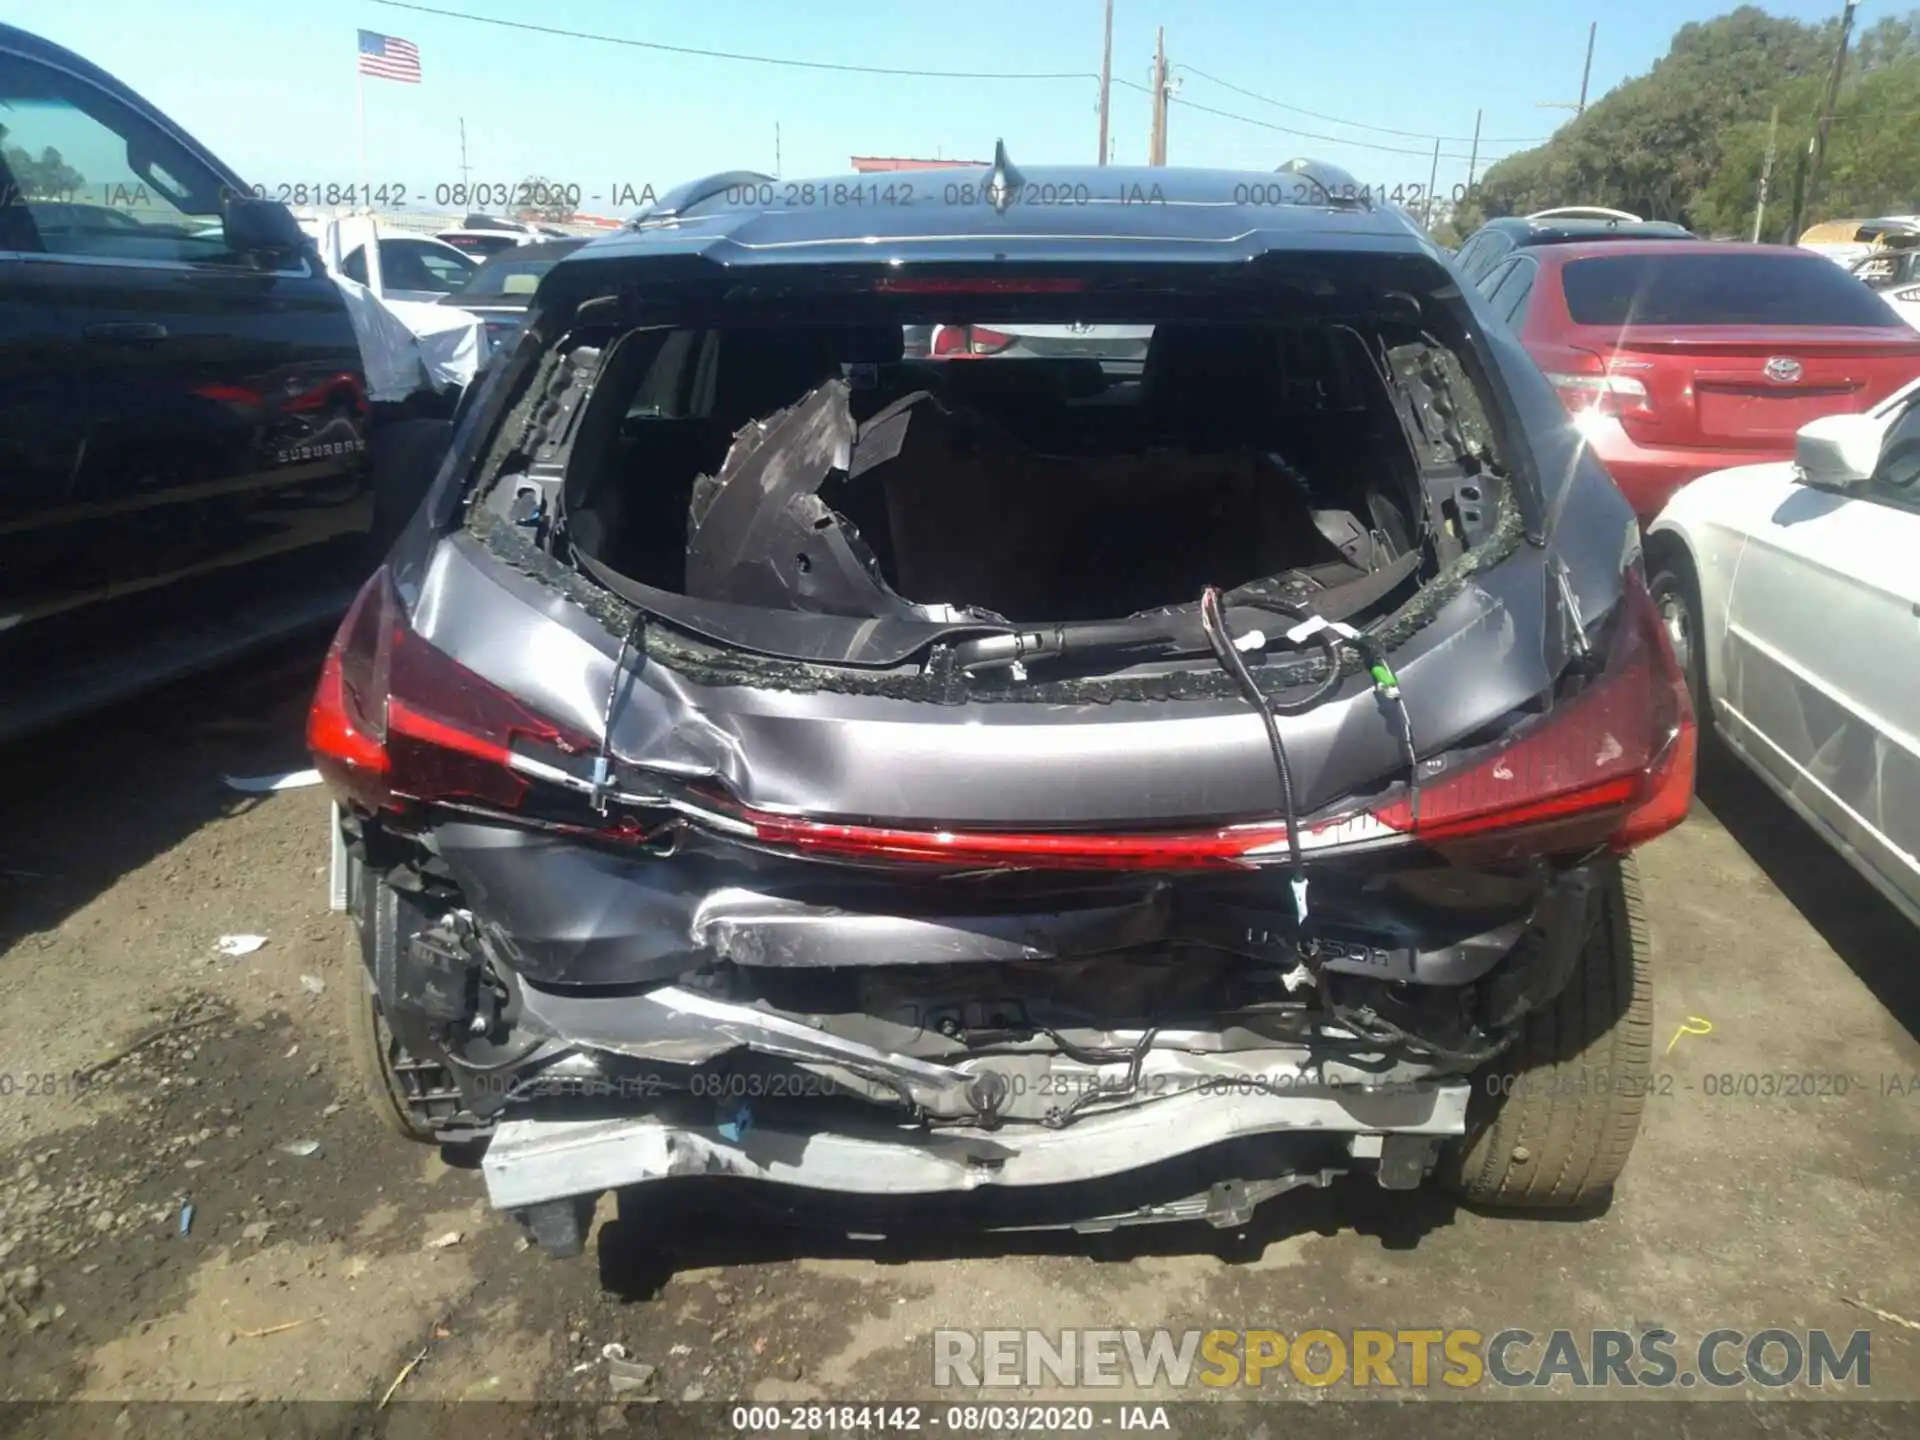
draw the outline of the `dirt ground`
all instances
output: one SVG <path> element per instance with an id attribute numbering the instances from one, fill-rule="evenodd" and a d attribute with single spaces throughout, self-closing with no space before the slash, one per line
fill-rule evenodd
<path id="1" fill-rule="evenodd" d="M 0 1399 L 97 1399 L 124 1433 L 138 1424 L 119 1402 L 378 1400 L 404 1372 L 397 1400 L 518 1399 L 514 1433 L 541 1434 L 584 1415 L 588 1433 L 648 1427 L 676 1401 L 953 1400 L 933 1388 L 931 1331 L 939 1327 L 1404 1328 L 1670 1328 L 1689 1341 L 1715 1328 L 1873 1330 L 1873 1395 L 1920 1399 L 1920 1331 L 1869 1313 L 1919 1317 L 1920 940 L 1756 782 L 1720 771 L 1688 824 L 1642 857 L 1656 947 L 1658 1012 L 1663 1076 L 1626 1179 L 1606 1213 L 1557 1223 L 1469 1213 L 1439 1198 L 1350 1186 L 1271 1201 L 1244 1236 L 1162 1226 L 1098 1238 L 915 1233 L 876 1243 L 770 1224 L 711 1190 L 685 1190 L 619 1215 L 609 1200 L 586 1258 L 550 1262 L 486 1207 L 480 1177 L 461 1160 L 386 1136 L 351 1093 L 338 1014 L 350 974 L 325 896 L 324 793 L 237 794 L 220 777 L 302 767 L 301 720 L 318 650 L 306 646 L 183 685 L 55 736 L 0 752 L 9 793 L 0 872 Z M 1847 1094 L 1713 1094 L 1716 1076 L 1849 1075 Z M 602 1350 L 611 1342 L 656 1371 L 643 1390 L 614 1395 Z M 257 953 L 225 959 L 214 946 L 232 933 L 268 937 Z M 1853 1413 L 1833 1434 L 1896 1433 Z M 191 1434 L 205 1411 L 172 1411 Z"/>

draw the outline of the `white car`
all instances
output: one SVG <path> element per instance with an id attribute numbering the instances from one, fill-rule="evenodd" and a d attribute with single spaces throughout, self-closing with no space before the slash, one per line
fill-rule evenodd
<path id="1" fill-rule="evenodd" d="M 444 241 L 420 236 L 378 234 L 380 291 L 386 298 L 433 303 L 462 289 L 480 262 Z M 341 257 L 340 272 L 363 285 L 370 283 L 364 244 L 355 246 Z"/>
<path id="2" fill-rule="evenodd" d="M 480 263 L 503 251 L 539 241 L 545 237 L 524 229 L 510 230 L 495 228 L 454 228 L 435 232 L 435 238 L 453 246 Z"/>
<path id="3" fill-rule="evenodd" d="M 1849 266 L 1852 273 L 1876 291 L 1907 323 L 1920 331 L 1920 243 L 1896 248 L 1877 249 Z"/>
<path id="4" fill-rule="evenodd" d="M 1920 379 L 1866 414 L 1825 416 L 1800 428 L 1795 461 L 1732 468 L 1708 474 L 1679 491 L 1648 529 L 1647 564 L 1654 596 L 1689 681 L 1703 730 L 1712 725 L 1727 745 L 1915 924 L 1920 925 L 1920 643 Z"/>

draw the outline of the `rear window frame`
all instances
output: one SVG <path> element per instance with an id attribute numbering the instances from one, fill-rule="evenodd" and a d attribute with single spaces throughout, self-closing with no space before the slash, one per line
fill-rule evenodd
<path id="1" fill-rule="evenodd" d="M 1734 326 L 1793 328 L 1894 328 L 1901 324 L 1898 316 L 1877 293 L 1824 256 L 1761 250 L 1744 255 L 1719 250 L 1580 255 L 1568 258 L 1558 267 L 1560 295 L 1571 323 L 1582 328 L 1617 329 L 1629 328 L 1698 329 Z M 1712 267 L 1721 280 L 1730 268 L 1767 265 L 1820 279 L 1794 297 L 1802 307 L 1790 314 L 1756 312 L 1702 313 L 1729 291 L 1722 285 L 1702 286 L 1698 279 L 1664 282 L 1663 308 L 1647 308 L 1645 281 L 1595 288 L 1605 275 L 1658 269 L 1671 273 L 1687 267 L 1698 273 Z M 1775 301 L 1786 292 L 1775 275 L 1764 285 L 1750 275 L 1742 288 L 1747 297 Z"/>

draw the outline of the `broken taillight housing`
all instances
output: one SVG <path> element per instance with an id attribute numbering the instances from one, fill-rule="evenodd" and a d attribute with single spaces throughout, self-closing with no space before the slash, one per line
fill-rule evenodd
<path id="1" fill-rule="evenodd" d="M 328 650 L 308 720 L 307 740 L 317 768 L 339 798 L 369 810 L 389 809 L 404 801 L 452 802 L 504 810 L 518 809 L 530 786 L 524 771 L 545 772 L 553 768 L 516 750 L 516 741 L 546 746 L 567 754 L 590 750 L 595 742 L 557 726 L 420 638 L 410 627 L 385 566 L 362 587 Z"/>
<path id="2" fill-rule="evenodd" d="M 1629 572 L 1603 673 L 1499 748 L 1451 773 L 1421 780 L 1416 811 L 1411 794 L 1371 812 L 1392 829 L 1463 855 L 1562 853 L 1604 844 L 1627 850 L 1679 825 L 1690 809 L 1695 777 L 1698 726 L 1671 643 L 1641 579 Z"/>

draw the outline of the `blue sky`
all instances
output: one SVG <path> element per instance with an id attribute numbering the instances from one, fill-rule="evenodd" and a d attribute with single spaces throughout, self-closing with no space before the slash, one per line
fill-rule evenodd
<path id="1" fill-rule="evenodd" d="M 777 126 L 784 176 L 842 173 L 853 154 L 988 158 L 997 137 L 1024 163 L 1094 160 L 1102 0 L 985 0 L 877 5 L 870 0 L 674 0 L 426 0 L 438 8 L 668 44 L 850 64 L 983 72 L 1086 72 L 1085 80 L 918 79 L 781 68 L 528 33 L 365 0 L 265 5 L 237 0 L 0 1 L 0 17 L 74 49 L 141 92 L 253 183 L 354 182 L 359 177 L 354 33 L 360 27 L 410 39 L 422 51 L 423 85 L 365 81 L 367 180 L 404 183 L 414 195 L 460 179 L 460 121 L 464 116 L 472 180 L 513 183 L 535 172 L 580 185 L 588 197 L 737 167 L 774 170 Z M 1480 168 L 1570 115 L 1535 103 L 1576 98 L 1589 21 L 1599 21 L 1591 97 L 1650 66 L 1681 24 L 1732 9 L 1731 0 L 1565 0 L 1538 6 L 1507 0 L 1379 0 L 1342 4 L 1268 0 L 1115 0 L 1114 77 L 1145 87 L 1159 25 L 1180 87 L 1169 118 L 1170 162 L 1267 169 L 1298 154 L 1334 161 L 1368 185 L 1426 184 L 1435 135 L 1442 136 L 1439 189 L 1465 182 L 1476 109 L 1484 109 Z M 1149 97 L 1116 83 L 1111 114 L 1115 160 L 1145 162 Z M 1809 21 L 1838 13 L 1838 0 L 1770 0 L 1768 11 Z M 1913 0 L 1864 0 L 1857 24 L 1908 10 Z M 1321 120 L 1236 93 L 1219 81 L 1333 118 Z M 1203 112 L 1196 104 L 1307 133 L 1294 135 Z"/>

